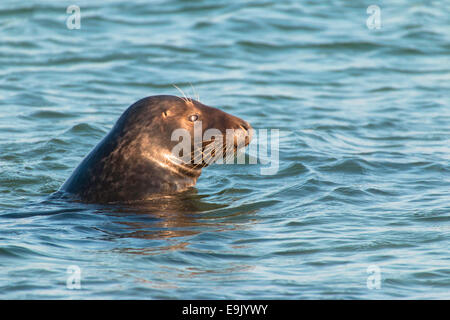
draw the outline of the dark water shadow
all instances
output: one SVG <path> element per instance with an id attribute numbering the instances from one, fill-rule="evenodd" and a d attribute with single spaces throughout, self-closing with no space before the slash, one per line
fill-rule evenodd
<path id="1" fill-rule="evenodd" d="M 235 210 L 229 210 L 229 205 L 207 201 L 208 196 L 200 195 L 194 190 L 180 194 L 163 196 L 150 200 L 124 204 L 118 204 L 105 206 L 96 210 L 96 214 L 104 214 L 111 218 L 114 226 L 114 230 L 102 230 L 108 235 L 104 238 L 109 240 L 126 239 L 128 244 L 132 244 L 134 239 L 139 241 L 135 247 L 121 247 L 118 251 L 136 254 L 157 254 L 162 251 L 183 249 L 187 247 L 195 236 L 204 233 L 208 237 L 215 238 L 214 233 L 245 229 L 246 225 L 235 220 L 237 214 L 248 214 L 248 211 L 235 212 Z M 151 240 L 146 243 L 139 240 Z"/>

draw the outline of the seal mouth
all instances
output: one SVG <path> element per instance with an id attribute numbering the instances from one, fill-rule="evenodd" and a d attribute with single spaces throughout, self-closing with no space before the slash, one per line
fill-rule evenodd
<path id="1" fill-rule="evenodd" d="M 240 129 L 238 134 L 242 135 L 244 139 L 245 143 L 244 147 L 248 146 L 253 138 L 254 130 L 251 125 L 247 122 L 243 120 L 242 119 L 242 124 L 240 124 Z"/>

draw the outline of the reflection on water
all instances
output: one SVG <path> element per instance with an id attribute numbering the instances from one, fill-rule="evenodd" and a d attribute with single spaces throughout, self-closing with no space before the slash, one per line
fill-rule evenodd
<path id="1" fill-rule="evenodd" d="M 0 298 L 41 299 L 49 298 L 110 299 L 266 299 L 328 298 L 333 299 L 450 298 L 450 279 L 448 243 L 450 225 L 449 188 L 450 121 L 449 94 L 449 8 L 444 1 L 380 1 L 381 29 L 367 28 L 367 2 L 362 0 L 298 1 L 253 0 L 195 1 L 76 1 L 81 9 L 81 30 L 66 28 L 66 4 L 62 1 L 27 1 L 1 0 L 0 13 Z M 105 205 L 86 204 L 62 197 L 51 197 L 131 103 L 148 95 L 177 94 L 174 84 L 190 95 L 191 83 L 203 102 L 249 121 L 255 129 L 280 129 L 279 170 L 273 175 L 261 176 L 260 165 L 226 165 L 206 167 L 193 191 L 140 203 Z M 78 265 L 82 272 L 82 290 L 66 289 L 67 266 Z M 367 288 L 368 266 L 376 266 L 381 272 L 381 289 Z M 249 156 L 260 156 L 260 149 Z"/>

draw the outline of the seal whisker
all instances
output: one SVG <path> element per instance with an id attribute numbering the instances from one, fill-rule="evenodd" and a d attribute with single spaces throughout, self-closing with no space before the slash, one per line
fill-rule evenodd
<path id="1" fill-rule="evenodd" d="M 200 151 L 200 153 L 196 158 L 194 154 L 194 158 L 192 162 L 195 164 L 197 161 L 203 159 L 205 155 L 205 151 L 209 151 L 209 148 L 213 148 L 209 145 L 211 145 L 211 143 L 209 144 L 205 147 L 204 146 L 203 150 L 196 151 L 198 152 Z M 202 161 L 199 163 L 202 164 Z"/>
<path id="2" fill-rule="evenodd" d="M 197 155 L 195 155 L 194 153 L 193 158 L 191 162 L 196 165 L 199 163 L 196 163 L 204 157 L 204 155 L 203 150 L 198 150 L 199 154 Z M 199 164 L 203 163 L 202 162 L 201 160 Z"/>
<path id="3" fill-rule="evenodd" d="M 198 162 L 200 163 L 196 163 L 200 160 L 202 160 L 202 159 L 204 155 L 202 151 L 198 156 L 199 157 L 194 158 L 192 161 L 192 162 L 194 165 L 194 167 L 200 164 L 202 164 L 202 161 Z"/>
<path id="4" fill-rule="evenodd" d="M 176 157 L 172 155 L 167 155 L 169 156 L 165 156 L 167 162 L 168 162 L 175 166 L 174 168 L 170 168 L 170 166 L 167 168 L 173 172 L 182 176 L 186 174 L 190 175 L 192 176 L 196 174 L 195 172 L 197 168 L 193 167 L 191 168 L 187 166 L 181 161 Z M 158 164 L 166 168 L 168 166 L 158 161 L 154 161 Z"/>
<path id="5" fill-rule="evenodd" d="M 203 160 L 206 165 L 208 165 L 212 163 L 211 160 L 214 160 L 215 156 L 215 152 L 214 154 L 210 152 L 209 152 Z"/>
<path id="6" fill-rule="evenodd" d="M 237 150 L 232 150 L 235 152 L 230 153 L 232 152 L 227 152 L 227 150 L 225 150 L 225 159 L 224 163 L 227 164 L 228 164 L 229 161 L 233 158 L 234 158 L 236 151 Z M 233 162 L 234 164 L 234 161 Z"/>
<path id="7" fill-rule="evenodd" d="M 211 143 L 215 141 L 214 139 L 210 139 L 212 140 L 208 140 L 202 141 L 202 143 L 203 149 L 206 149 Z M 200 151 L 198 149 L 193 149 L 195 150 L 191 151 L 191 157 L 196 156 L 194 155 L 198 152 Z M 201 150 L 200 152 L 204 152 L 204 150 Z"/>
<path id="8" fill-rule="evenodd" d="M 215 158 L 216 154 L 215 149 L 221 146 L 215 140 L 211 140 L 213 141 L 206 146 L 205 147 L 201 153 L 201 155 L 203 159 L 204 160 L 197 165 L 197 166 L 201 165 L 206 166 L 210 164 L 210 160 Z M 222 149 L 222 153 L 223 155 L 223 151 Z M 195 164 L 195 159 L 194 162 Z"/>

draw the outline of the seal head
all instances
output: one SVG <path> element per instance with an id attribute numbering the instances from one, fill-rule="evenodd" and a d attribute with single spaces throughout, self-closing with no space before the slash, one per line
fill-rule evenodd
<path id="1" fill-rule="evenodd" d="M 62 186 L 59 191 L 75 194 L 81 201 L 101 203 L 134 201 L 148 199 L 158 194 L 170 193 L 182 191 L 194 186 L 203 168 L 210 164 L 212 156 L 217 159 L 216 149 L 208 153 L 210 157 L 205 157 L 205 151 L 210 151 L 213 143 L 221 149 L 223 157 L 230 154 L 232 148 L 233 154 L 241 147 L 248 145 L 252 137 L 250 124 L 239 118 L 194 100 L 172 96 L 162 95 L 144 98 L 131 105 L 121 116 L 112 129 L 86 157 Z M 173 138 L 173 132 L 181 129 L 190 136 L 189 150 L 185 149 L 180 155 L 174 155 L 173 150 L 180 142 Z M 212 138 L 199 143 L 195 140 L 196 130 L 201 130 L 201 137 L 210 129 L 216 130 Z M 232 135 L 227 134 L 231 131 Z"/>

